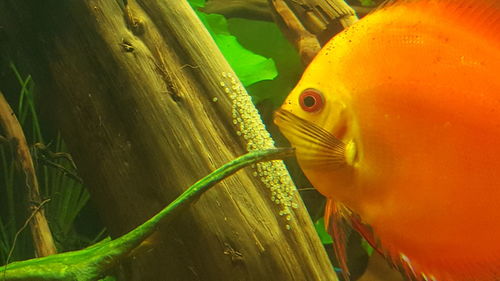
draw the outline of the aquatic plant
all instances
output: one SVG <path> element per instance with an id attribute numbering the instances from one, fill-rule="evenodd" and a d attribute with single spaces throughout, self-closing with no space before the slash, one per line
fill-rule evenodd
<path id="1" fill-rule="evenodd" d="M 44 133 L 38 115 L 34 92 L 35 85 L 30 76 L 23 76 L 14 65 L 10 64 L 9 68 L 13 77 L 19 84 L 20 91 L 18 95 L 10 94 L 9 99 L 18 103 L 14 111 L 27 136 L 34 162 L 42 198 L 51 200 L 44 207 L 59 251 L 65 251 L 90 245 L 95 239 L 77 235 L 74 230 L 74 224 L 76 217 L 88 201 L 89 196 L 75 170 L 75 166 L 66 150 L 65 146 L 59 134 L 47 138 Z M 21 227 L 30 215 L 27 211 L 26 204 L 26 192 L 24 175 L 16 167 L 12 153 L 12 147 L 6 144 L 0 146 L 1 166 L 0 178 L 4 181 L 1 202 L 4 207 L 0 212 L 0 261 L 4 263 L 32 257 L 33 247 L 30 238 Z M 46 142 L 46 138 L 53 141 Z"/>
<path id="2" fill-rule="evenodd" d="M 126 234 L 113 240 L 107 239 L 82 250 L 67 252 L 29 260 L 16 262 L 0 267 L 0 281 L 18 280 L 28 281 L 33 280 L 42 280 L 89 281 L 98 280 L 105 277 L 107 272 L 115 266 L 154 232 L 162 221 L 170 221 L 184 209 L 195 202 L 203 193 L 207 191 L 217 183 L 241 169 L 255 163 L 285 158 L 293 155 L 293 149 L 287 148 L 277 148 L 250 152 L 226 164 L 195 183 L 184 192 L 176 199 L 150 219 L 138 227 Z"/>

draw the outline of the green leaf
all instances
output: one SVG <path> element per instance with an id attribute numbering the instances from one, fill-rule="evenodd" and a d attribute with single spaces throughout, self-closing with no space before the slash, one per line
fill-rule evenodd
<path id="1" fill-rule="evenodd" d="M 362 7 L 363 6 L 368 7 L 372 7 L 376 5 L 376 3 L 372 0 L 359 0 L 359 1 Z"/>
<path id="2" fill-rule="evenodd" d="M 364 250 L 365 250 L 369 257 L 370 256 L 371 256 L 374 250 L 372 246 L 364 239 L 361 240 L 361 245 Z"/>
<path id="3" fill-rule="evenodd" d="M 325 227 L 324 220 L 325 219 L 321 218 L 315 222 L 315 228 L 323 244 L 332 244 L 333 242 L 332 238 L 331 237 L 327 232 Z"/>
<path id="4" fill-rule="evenodd" d="M 188 0 L 189 4 L 194 8 L 200 8 L 205 6 L 205 2 L 207 1 L 203 0 Z"/>
<path id="5" fill-rule="evenodd" d="M 231 35 L 228 28 L 228 24 L 226 19 L 224 16 L 217 14 L 207 14 L 200 12 L 199 11 L 198 15 L 207 28 L 211 34 L 215 39 L 217 36 L 226 35 Z"/>
<path id="6" fill-rule="evenodd" d="M 300 56 L 295 49 L 284 36 L 276 24 L 271 22 L 252 20 L 237 18 L 230 18 L 228 22 L 230 32 L 237 37 L 239 42 L 247 49 L 255 53 L 274 60 L 279 75 L 274 80 L 262 81 L 247 87 L 248 92 L 252 96 L 254 103 L 258 104 L 266 100 L 275 108 L 280 105 L 298 81 L 304 68 L 300 60 Z"/>
<path id="7" fill-rule="evenodd" d="M 243 85 L 248 86 L 260 81 L 274 79 L 277 75 L 276 67 L 273 60 L 265 58 L 243 48 L 237 41 L 236 36 L 220 35 L 216 37 L 216 41 L 220 49 L 233 69 L 236 73 L 243 84 Z"/>
<path id="8" fill-rule="evenodd" d="M 245 87 L 249 86 L 257 82 L 265 80 L 273 80 L 277 75 L 277 71 L 273 60 L 264 57 L 246 49 L 238 41 L 238 39 L 229 32 L 227 19 L 221 15 L 215 14 L 206 14 L 201 12 L 197 12 L 199 17 L 206 27 L 214 39 L 219 48 Z"/>

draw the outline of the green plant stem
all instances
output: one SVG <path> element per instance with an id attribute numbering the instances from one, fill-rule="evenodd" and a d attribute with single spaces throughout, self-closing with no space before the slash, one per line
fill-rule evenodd
<path id="1" fill-rule="evenodd" d="M 37 280 L 67 280 L 84 281 L 97 280 L 104 277 L 106 272 L 114 266 L 123 258 L 154 232 L 160 223 L 165 220 L 170 220 L 183 209 L 193 203 L 204 193 L 217 183 L 240 169 L 257 162 L 282 159 L 293 155 L 293 148 L 276 148 L 273 149 L 254 151 L 241 156 L 219 168 L 194 184 L 161 211 L 141 225 L 128 233 L 114 240 L 106 240 L 81 250 L 52 255 L 45 257 L 16 262 L 0 267 L 0 281 L 17 280 L 32 281 Z"/>

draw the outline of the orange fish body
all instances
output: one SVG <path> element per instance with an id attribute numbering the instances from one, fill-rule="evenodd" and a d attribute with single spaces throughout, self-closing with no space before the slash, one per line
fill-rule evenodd
<path id="1" fill-rule="evenodd" d="M 308 68 L 275 117 L 275 122 L 297 150 L 298 161 L 311 183 L 328 198 L 340 203 L 359 217 L 363 224 L 369 225 L 377 241 L 377 248 L 393 260 L 403 263 L 408 275 L 417 280 L 460 281 L 491 281 L 500 279 L 500 0 L 410 0 L 391 3 L 368 16 L 335 37 L 324 47 Z M 324 133 L 306 133 L 314 137 L 303 137 L 301 132 L 316 126 L 342 142 L 345 146 L 340 152 L 323 145 Z M 343 165 L 332 165 L 328 154 L 338 154 L 346 159 Z M 292 123 L 305 123 L 295 128 Z"/>

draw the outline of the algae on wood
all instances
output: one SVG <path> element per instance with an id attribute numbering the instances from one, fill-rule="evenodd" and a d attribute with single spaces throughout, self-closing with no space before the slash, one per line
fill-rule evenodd
<path id="1" fill-rule="evenodd" d="M 160 209 L 194 181 L 247 149 L 267 148 L 272 143 L 240 83 L 187 3 L 182 0 L 131 0 L 126 7 L 120 1 L 98 0 L 55 1 L 1 0 L 0 5 L 0 24 L 7 35 L 1 42 L 2 53 L 7 51 L 16 62 L 32 73 L 43 100 L 48 106 L 69 147 L 102 218 L 113 237 L 126 233 Z M 304 208 L 281 162 L 273 160 L 272 173 L 261 167 L 261 171 L 250 169 L 240 172 L 204 197 L 170 226 L 159 229 L 161 239 L 151 250 L 130 260 L 123 267 L 127 280 L 187 280 L 336 280 L 333 270 Z M 234 129 L 233 116 L 239 132 Z"/>

